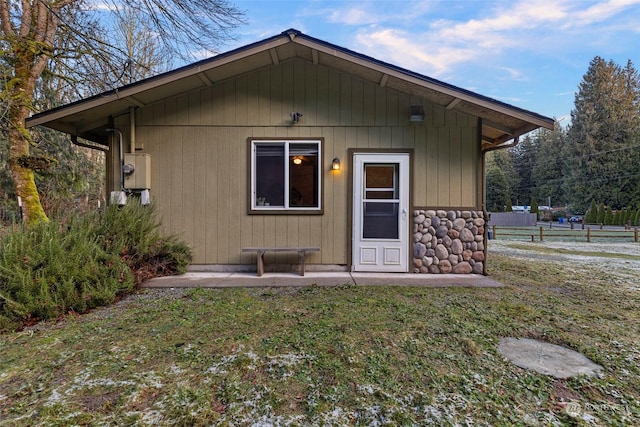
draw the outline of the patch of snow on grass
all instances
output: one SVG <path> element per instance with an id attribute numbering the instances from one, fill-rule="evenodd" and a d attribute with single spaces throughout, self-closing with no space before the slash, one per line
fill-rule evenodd
<path id="1" fill-rule="evenodd" d="M 63 396 L 59 393 L 57 389 L 53 389 L 50 396 L 44 404 L 46 407 L 53 406 L 63 401 Z"/>
<path id="2" fill-rule="evenodd" d="M 172 375 L 179 375 L 184 374 L 185 370 L 173 364 L 169 367 L 168 373 Z"/>
<path id="3" fill-rule="evenodd" d="M 144 372 L 134 375 L 134 378 L 140 382 L 137 384 L 142 384 L 146 387 L 160 389 L 164 387 L 163 380 L 162 382 L 162 377 L 153 371 Z"/>
<path id="4" fill-rule="evenodd" d="M 550 262 L 558 263 L 575 270 L 588 268 L 605 271 L 620 284 L 630 289 L 640 290 L 639 280 L 640 274 L 640 243 L 574 242 L 546 241 L 542 242 L 528 242 L 504 240 L 490 240 L 488 245 L 489 253 L 497 254 L 535 261 Z M 589 253 L 589 255 L 563 253 L 563 251 L 575 251 Z M 637 259 L 617 257 L 617 255 L 625 255 L 638 258 Z M 551 249 L 558 252 L 548 253 L 540 250 Z M 512 247 L 516 244 L 520 247 Z M 530 249 L 521 248 L 525 246 Z"/>
<path id="5" fill-rule="evenodd" d="M 141 420 L 144 425 L 150 425 L 148 426 L 159 425 L 164 419 L 164 417 L 160 411 L 156 410 L 145 411 L 141 416 Z"/>
<path id="6" fill-rule="evenodd" d="M 311 360 L 310 356 L 288 353 L 282 355 L 272 356 L 268 356 L 267 365 L 267 371 L 271 373 L 280 373 L 283 379 L 286 378 L 291 377 L 295 372 L 294 368 L 303 362 Z"/>

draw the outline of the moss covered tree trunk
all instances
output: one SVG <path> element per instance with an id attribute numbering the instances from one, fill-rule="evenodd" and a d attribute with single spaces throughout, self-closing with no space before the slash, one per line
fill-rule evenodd
<path id="1" fill-rule="evenodd" d="M 27 49 L 14 49 L 14 56 L 16 65 L 13 83 L 9 91 L 10 106 L 7 118 L 9 122 L 9 163 L 16 194 L 22 198 L 24 219 L 25 223 L 34 223 L 48 220 L 41 204 L 34 177 L 34 172 L 29 166 L 31 138 L 26 128 L 25 122 L 30 110 L 35 84 L 35 80 L 30 72 L 29 67 L 26 63 L 33 62 L 32 55 Z"/>
<path id="2" fill-rule="evenodd" d="M 24 220 L 29 224 L 47 220 L 35 183 L 30 154 L 31 139 L 25 125 L 26 120 L 31 110 L 36 82 L 40 78 L 53 51 L 53 43 L 59 24 L 58 16 L 62 8 L 71 3 L 73 0 L 48 1 L 44 0 L 21 1 L 19 9 L 13 0 L 0 0 L 0 21 L 3 41 L 6 48 L 5 55 L 9 56 L 13 69 L 2 95 L 9 108 L 7 113 L 9 144 L 9 162 L 16 193 L 23 201 Z"/>
<path id="3" fill-rule="evenodd" d="M 16 194 L 22 198 L 24 219 L 25 223 L 34 223 L 48 220 L 40 201 L 39 194 L 35 182 L 33 170 L 22 165 L 29 163 L 24 161 L 29 158 L 29 148 L 30 144 L 29 139 L 26 135 L 20 133 L 24 129 L 24 118 L 17 116 L 13 116 L 11 129 L 9 133 L 9 141 L 10 145 L 9 156 L 10 167 Z M 16 121 L 22 121 L 22 129 L 16 128 Z"/>

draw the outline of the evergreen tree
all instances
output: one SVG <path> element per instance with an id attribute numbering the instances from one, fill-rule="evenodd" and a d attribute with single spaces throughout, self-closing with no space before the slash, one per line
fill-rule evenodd
<path id="1" fill-rule="evenodd" d="M 532 197 L 530 208 L 530 213 L 536 213 L 536 215 L 539 211 L 537 200 L 535 197 L 533 199 Z"/>
<path id="2" fill-rule="evenodd" d="M 617 209 L 630 204 L 634 204 L 640 196 L 640 142 L 638 138 L 640 131 L 640 79 L 630 60 L 625 68 L 596 56 L 590 63 L 587 72 L 583 77 L 575 97 L 575 104 L 571 114 L 572 121 L 567 134 L 567 142 L 564 152 L 569 178 L 567 182 L 569 203 L 584 210 L 587 200 L 596 199 Z"/>
<path id="3" fill-rule="evenodd" d="M 611 207 L 609 206 L 606 211 L 604 218 L 604 225 L 613 225 L 613 212 Z"/>
<path id="4" fill-rule="evenodd" d="M 509 197 L 509 188 L 507 180 L 501 168 L 494 166 L 487 172 L 486 181 L 486 206 L 492 211 L 502 212 L 507 204 Z"/>
<path id="5" fill-rule="evenodd" d="M 564 186 L 565 176 L 564 160 L 562 154 L 562 150 L 566 142 L 566 133 L 560 126 L 556 130 L 550 131 L 545 129 L 537 131 L 535 139 L 536 154 L 532 168 L 531 180 L 528 185 L 532 188 L 531 194 L 541 198 L 550 198 L 557 205 L 563 205 L 567 203 Z"/>
<path id="6" fill-rule="evenodd" d="M 512 202 L 510 198 L 508 198 L 507 201 L 506 205 L 505 212 L 507 212 L 511 213 L 513 211 Z"/>
<path id="7" fill-rule="evenodd" d="M 633 220 L 633 217 L 635 213 L 630 207 L 627 207 L 625 211 L 625 216 L 623 221 L 623 225 L 632 224 Z"/>
<path id="8" fill-rule="evenodd" d="M 606 208 L 604 204 L 605 203 L 601 203 L 599 208 L 598 211 L 597 223 L 600 224 L 604 224 L 606 213 Z"/>
<path id="9" fill-rule="evenodd" d="M 486 159 L 486 166 L 487 173 L 494 168 L 500 168 L 505 180 L 506 190 L 508 197 L 513 199 L 512 194 L 513 186 L 518 184 L 519 180 L 518 173 L 514 167 L 511 157 L 507 150 L 497 150 L 488 153 Z M 506 199 L 501 208 L 502 210 L 506 204 Z"/>
<path id="10" fill-rule="evenodd" d="M 597 210 L 597 205 L 595 201 L 596 200 L 592 200 L 591 205 L 587 213 L 586 212 L 585 221 L 586 223 L 593 224 L 597 222 L 598 213 Z"/>
<path id="11" fill-rule="evenodd" d="M 537 138 L 528 134 L 514 147 L 509 149 L 508 152 L 516 177 L 509 181 L 512 182 L 511 189 L 511 197 L 518 202 L 517 204 L 525 203 L 525 201 L 530 200 L 532 196 L 533 168 L 535 164 L 537 155 Z"/>

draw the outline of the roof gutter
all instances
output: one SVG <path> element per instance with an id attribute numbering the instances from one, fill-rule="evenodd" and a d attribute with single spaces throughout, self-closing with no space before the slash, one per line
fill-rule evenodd
<path id="1" fill-rule="evenodd" d="M 483 150 L 482 152 L 483 154 L 489 152 L 494 151 L 500 149 L 506 149 L 516 147 L 519 142 L 519 135 L 515 135 L 513 139 L 513 142 L 508 144 L 504 144 L 496 146 L 489 147 Z"/>
<path id="2" fill-rule="evenodd" d="M 109 152 L 109 148 L 107 147 L 96 146 L 78 141 L 78 137 L 74 135 L 71 135 L 71 141 L 74 145 L 85 148 L 101 151 L 106 153 Z"/>

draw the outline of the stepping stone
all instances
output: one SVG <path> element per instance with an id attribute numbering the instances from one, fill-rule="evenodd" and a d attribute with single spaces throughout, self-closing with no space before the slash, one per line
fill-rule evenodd
<path id="1" fill-rule="evenodd" d="M 521 368 L 533 370 L 539 373 L 552 376 L 556 378 L 567 378 L 579 375 L 595 375 L 603 369 L 603 367 L 593 362 L 582 354 L 561 346 L 531 339 L 505 338 L 499 342 L 498 351 L 513 363 Z"/>

